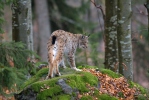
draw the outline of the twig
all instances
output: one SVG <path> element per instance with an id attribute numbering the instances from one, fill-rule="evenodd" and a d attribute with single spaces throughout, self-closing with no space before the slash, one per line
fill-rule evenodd
<path id="1" fill-rule="evenodd" d="M 92 3 L 93 5 L 94 3 L 94 6 L 98 9 L 100 9 L 103 17 L 104 22 L 105 20 L 105 15 L 101 5 L 96 5 L 95 0 L 94 1 L 90 0 Z M 102 25 L 100 23 L 99 14 L 97 9 L 97 11 L 99 23 L 101 29 L 102 31 Z M 105 37 L 104 32 L 105 28 L 104 26 L 103 33 L 103 39 L 105 43 Z"/>
<path id="2" fill-rule="evenodd" d="M 94 2 L 91 0 L 90 0 L 94 5 L 95 7 L 101 10 L 103 17 L 104 21 L 105 19 L 105 15 L 101 5 L 96 5 L 95 0 L 94 1 Z"/>
<path id="3" fill-rule="evenodd" d="M 128 70 L 128 68 L 126 64 L 124 63 L 122 63 L 124 70 Z M 118 61 L 115 65 L 115 73 L 118 68 L 118 65 L 119 63 Z"/>

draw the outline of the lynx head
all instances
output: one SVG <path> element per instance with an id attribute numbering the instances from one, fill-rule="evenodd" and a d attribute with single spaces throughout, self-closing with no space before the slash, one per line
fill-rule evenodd
<path id="1" fill-rule="evenodd" d="M 78 44 L 79 48 L 81 48 L 86 49 L 88 46 L 88 36 L 87 36 L 80 34 L 79 39 L 79 43 Z"/>

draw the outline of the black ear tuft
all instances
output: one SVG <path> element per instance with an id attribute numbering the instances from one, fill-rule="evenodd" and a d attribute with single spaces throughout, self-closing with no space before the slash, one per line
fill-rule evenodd
<path id="1" fill-rule="evenodd" d="M 91 34 L 89 34 L 88 36 L 89 38 Z"/>

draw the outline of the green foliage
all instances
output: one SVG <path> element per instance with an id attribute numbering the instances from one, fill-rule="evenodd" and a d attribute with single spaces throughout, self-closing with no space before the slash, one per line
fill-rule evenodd
<path id="1" fill-rule="evenodd" d="M 1 76 L 0 80 L 2 87 L 8 87 L 10 89 L 12 86 L 16 81 L 16 77 L 17 77 L 15 73 L 13 72 L 13 68 L 9 68 L 5 67 L 6 68 L 0 68 L 0 76 Z"/>
<path id="2" fill-rule="evenodd" d="M 32 53 L 32 52 L 26 49 L 25 50 L 25 45 L 23 43 L 19 42 L 4 42 L 6 43 L 1 43 L 0 46 L 0 52 L 1 50 L 0 55 L 0 63 L 1 63 L 5 66 L 10 66 L 9 61 L 15 62 L 14 63 L 15 67 L 20 68 L 28 67 L 26 66 L 27 64 L 27 59 Z"/>
<path id="3" fill-rule="evenodd" d="M 11 89 L 15 89 L 20 88 L 20 85 L 26 80 L 25 75 L 25 73 L 26 75 L 25 70 L 23 70 L 19 69 L 19 70 L 15 68 L 9 67 L 0 67 L 0 77 L 1 75 L 0 80 L 0 84 L 1 82 L 0 87 L 0 93 L 4 93 L 3 92 L 2 88 L 5 87 L 11 90 Z"/>
<path id="4" fill-rule="evenodd" d="M 89 9 L 89 0 L 86 2 L 82 2 L 82 5 L 79 7 L 73 7 L 67 4 L 66 0 L 48 0 L 49 7 L 49 11 L 51 15 L 50 17 L 51 19 L 52 29 L 53 31 L 59 29 L 64 29 L 64 30 L 72 32 L 77 33 L 82 31 L 82 27 L 86 26 L 87 25 L 86 22 L 85 22 L 82 20 L 81 19 L 82 12 L 83 13 L 85 12 L 88 7 Z"/>
<path id="5" fill-rule="evenodd" d="M 15 90 L 19 89 L 22 84 L 27 78 L 30 75 L 28 74 L 33 75 L 36 73 L 36 70 L 32 63 L 27 61 L 28 57 L 29 57 L 34 54 L 33 52 L 26 49 L 24 44 L 20 42 L 5 42 L 0 44 L 0 75 L 0 92 L 3 93 L 2 87 L 3 88 L 5 87 L 11 90 L 15 88 Z M 14 86 L 15 85 L 17 86 Z"/>

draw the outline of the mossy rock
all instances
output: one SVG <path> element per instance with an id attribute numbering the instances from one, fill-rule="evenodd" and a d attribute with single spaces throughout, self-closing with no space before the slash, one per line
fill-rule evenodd
<path id="1" fill-rule="evenodd" d="M 27 98 L 26 100 L 73 100 L 77 99 L 84 100 L 93 100 L 96 98 L 98 98 L 98 100 L 118 100 L 117 98 L 110 96 L 107 94 L 99 94 L 98 86 L 100 83 L 97 77 L 92 74 L 88 72 L 78 72 L 73 70 L 69 68 L 63 69 L 60 68 L 60 73 L 61 71 L 62 76 L 58 77 L 55 77 L 51 79 L 45 80 L 45 78 L 48 73 L 48 68 L 44 68 L 40 70 L 39 70 L 36 75 L 35 75 L 23 84 L 21 88 L 21 92 L 16 95 L 16 100 L 24 100 L 23 98 Z M 56 83 L 61 79 L 63 79 L 67 85 L 71 87 L 72 89 L 72 93 L 69 94 L 64 92 L 64 91 L 60 85 Z M 101 72 L 115 78 L 121 77 L 122 75 L 116 73 L 106 69 L 100 69 L 100 73 Z M 146 92 L 143 87 L 130 81 L 130 87 L 136 87 L 136 86 L 141 90 L 144 95 Z M 95 87 L 94 93 L 92 96 L 88 95 L 88 96 L 83 95 L 84 93 L 88 93 L 90 91 L 88 87 L 87 86 L 88 83 L 91 87 Z M 78 94 L 82 95 L 81 99 L 80 97 L 79 99 Z M 32 97 L 36 99 L 28 99 L 32 96 Z M 18 99 L 17 98 L 17 97 L 23 97 Z M 141 96 L 140 98 L 142 98 Z M 31 94 L 33 95 L 30 95 Z M 28 98 L 27 97 L 28 95 Z"/>
<path id="2" fill-rule="evenodd" d="M 39 71 L 38 71 L 36 75 L 31 78 L 22 85 L 22 89 L 24 89 L 24 91 L 28 91 L 26 90 L 30 89 L 36 93 L 36 99 L 39 100 L 48 100 L 49 98 L 55 100 L 53 99 L 57 100 L 57 99 L 59 100 L 63 98 L 68 98 L 64 100 L 70 100 L 70 98 L 76 98 L 76 89 L 78 93 L 88 92 L 89 90 L 86 86 L 86 84 L 90 84 L 92 86 L 96 87 L 98 85 L 98 81 L 97 77 L 88 72 L 77 72 L 71 69 L 70 68 L 61 70 L 61 72 L 63 75 L 59 77 L 55 77 L 51 79 L 45 80 L 44 79 L 47 74 L 48 70 L 47 68 L 44 68 Z M 66 83 L 67 84 L 73 89 L 73 93 L 71 94 L 65 94 L 62 89 L 57 83 L 59 79 L 64 79 Z M 67 72 L 66 73 L 66 74 L 63 73 Z M 22 94 L 25 95 L 27 94 Z"/>

